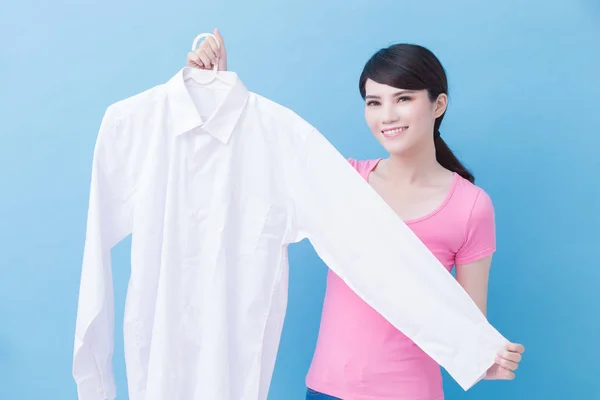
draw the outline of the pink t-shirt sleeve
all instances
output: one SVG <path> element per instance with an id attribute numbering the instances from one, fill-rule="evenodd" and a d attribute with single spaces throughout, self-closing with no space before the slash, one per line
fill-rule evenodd
<path id="1" fill-rule="evenodd" d="M 495 216 L 493 204 L 489 195 L 482 190 L 479 190 L 471 211 L 467 226 L 465 239 L 464 243 L 455 255 L 455 262 L 457 265 L 470 263 L 486 257 L 494 253 L 496 249 Z"/>
<path id="2" fill-rule="evenodd" d="M 347 160 L 350 164 L 351 166 L 357 170 L 359 169 L 359 162 L 356 160 L 351 158 L 347 158 Z"/>
<path id="3" fill-rule="evenodd" d="M 378 159 L 362 160 L 358 160 L 351 158 L 347 158 L 347 160 L 354 169 L 367 181 L 369 174 L 374 167 L 379 161 Z"/>

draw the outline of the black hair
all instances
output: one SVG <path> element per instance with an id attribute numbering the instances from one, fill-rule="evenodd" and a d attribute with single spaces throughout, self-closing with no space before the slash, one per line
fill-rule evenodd
<path id="1" fill-rule="evenodd" d="M 401 89 L 414 90 L 427 90 L 429 99 L 434 102 L 442 92 L 448 96 L 448 86 L 446 72 L 438 58 L 427 48 L 412 44 L 396 44 L 380 50 L 368 60 L 360 76 L 359 85 L 361 95 L 365 100 L 366 94 L 365 83 L 369 79 L 379 83 Z M 474 176 L 457 158 L 442 138 L 439 129 L 445 114 L 445 112 L 434 122 L 434 144 L 438 163 L 447 169 L 457 173 L 470 182 L 474 182 Z"/>

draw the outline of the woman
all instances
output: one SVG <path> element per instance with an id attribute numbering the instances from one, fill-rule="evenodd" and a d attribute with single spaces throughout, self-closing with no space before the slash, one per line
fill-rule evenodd
<path id="1" fill-rule="evenodd" d="M 422 46 L 399 44 L 378 51 L 366 64 L 359 81 L 360 92 L 365 102 L 365 117 L 371 132 L 389 154 L 386 159 L 348 161 L 396 212 L 449 271 L 456 267 L 456 279 L 485 314 L 489 271 L 495 247 L 494 209 L 490 197 L 480 188 L 474 185 L 474 177 L 457 159 L 442 139 L 439 129 L 448 105 L 448 86 L 444 69 L 436 56 Z M 327 287 L 316 351 L 306 380 L 308 388 L 307 400 L 439 400 L 444 398 L 440 367 L 415 344 L 357 296 L 339 277 L 329 270 Z M 226 54 L 221 34 L 214 30 L 221 47 L 210 37 L 194 52 L 188 53 L 187 66 L 210 70 L 217 62 L 220 70 L 226 70 Z M 511 343 L 498 356 L 495 364 L 487 372 L 485 379 L 513 379 L 524 349 L 523 345 Z"/>

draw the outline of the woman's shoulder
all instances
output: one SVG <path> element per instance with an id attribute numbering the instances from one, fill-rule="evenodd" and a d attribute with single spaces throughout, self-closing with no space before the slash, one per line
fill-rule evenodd
<path id="1" fill-rule="evenodd" d="M 494 214 L 494 207 L 492 199 L 486 190 L 459 175 L 456 177 L 457 181 L 453 196 L 455 205 L 458 205 L 465 210 L 471 221 L 488 217 Z"/>
<path id="2" fill-rule="evenodd" d="M 464 234 L 461 245 L 455 256 L 455 261 L 457 265 L 470 263 L 492 254 L 496 250 L 495 227 L 495 216 L 494 207 L 490 195 L 481 187 L 459 176 L 454 196 L 453 207 L 455 218 L 459 218 L 460 224 L 464 226 Z"/>

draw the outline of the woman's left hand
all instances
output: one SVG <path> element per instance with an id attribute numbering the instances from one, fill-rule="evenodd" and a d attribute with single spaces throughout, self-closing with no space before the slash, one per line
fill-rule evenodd
<path id="1" fill-rule="evenodd" d="M 489 368 L 484 379 L 489 380 L 511 380 L 515 378 L 515 372 L 519 366 L 518 365 L 522 358 L 522 354 L 525 349 L 523 345 L 515 343 L 508 343 L 504 350 L 498 353 L 494 365 Z"/>

